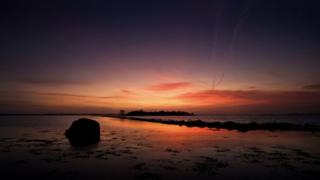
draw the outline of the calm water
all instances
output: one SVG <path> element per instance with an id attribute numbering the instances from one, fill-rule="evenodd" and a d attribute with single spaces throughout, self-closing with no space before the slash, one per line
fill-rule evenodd
<path id="1" fill-rule="evenodd" d="M 157 119 L 170 120 L 196 120 L 200 119 L 200 120 L 209 122 L 220 121 L 220 122 L 231 121 L 242 123 L 257 122 L 263 123 L 264 122 L 284 122 L 298 124 L 303 124 L 307 123 L 312 124 L 320 124 L 320 115 L 197 115 L 193 116 L 136 116 L 134 117 L 147 118 Z"/>
<path id="2" fill-rule="evenodd" d="M 73 148 L 64 136 L 64 132 L 74 120 L 80 118 L 75 116 L 1 116 L 0 121 L 0 179 L 26 178 L 41 179 L 154 179 L 273 179 L 318 179 L 320 172 L 320 133 L 287 131 L 289 132 L 277 131 L 273 132 L 265 131 L 250 131 L 245 133 L 220 129 L 200 128 L 195 127 L 191 128 L 178 126 L 105 117 L 89 117 L 98 121 L 101 126 L 101 140 L 98 144 L 82 148 Z"/>

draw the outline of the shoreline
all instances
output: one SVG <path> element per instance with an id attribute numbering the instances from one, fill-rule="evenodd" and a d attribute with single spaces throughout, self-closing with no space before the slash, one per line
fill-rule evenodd
<path id="1" fill-rule="evenodd" d="M 124 119 L 141 121 L 174 125 L 190 127 L 208 128 L 212 128 L 232 130 L 236 130 L 242 132 L 252 131 L 256 130 L 279 131 L 295 131 L 316 132 L 320 132 L 320 125 L 311 123 L 300 124 L 296 124 L 289 122 L 269 122 L 259 123 L 255 121 L 246 123 L 240 123 L 232 121 L 221 121 L 207 122 L 200 119 L 194 120 L 164 120 L 150 117 L 150 116 L 135 117 L 133 116 L 123 116 L 115 114 L 106 114 L 84 113 L 75 114 L 71 113 L 47 113 L 43 114 L 0 114 L 0 118 L 2 116 L 84 116 L 107 117 Z M 317 114 L 305 114 L 309 116 L 313 116 Z M 292 115 L 303 115 L 301 114 L 289 114 Z"/>
<path id="2" fill-rule="evenodd" d="M 141 121 L 159 123 L 172 125 L 176 125 L 190 127 L 208 128 L 212 128 L 232 130 L 236 130 L 241 132 L 245 132 L 255 130 L 281 131 L 299 131 L 316 132 L 320 132 L 320 125 L 310 124 L 299 124 L 285 123 L 275 122 L 259 123 L 255 122 L 245 123 L 239 123 L 231 121 L 222 122 L 216 121 L 218 122 L 206 122 L 199 119 L 200 120 L 180 120 L 182 121 L 174 120 L 165 120 L 150 118 L 131 117 L 125 116 L 109 116 L 104 115 L 103 117 L 110 117 L 124 119 Z"/>

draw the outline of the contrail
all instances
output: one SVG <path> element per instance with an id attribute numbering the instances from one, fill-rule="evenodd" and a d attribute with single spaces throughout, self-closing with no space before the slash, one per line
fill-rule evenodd
<path id="1" fill-rule="evenodd" d="M 218 37 L 219 33 L 218 29 L 219 25 L 219 22 L 223 13 L 224 7 L 224 3 L 218 3 L 216 4 L 215 4 L 217 8 L 215 8 L 215 10 L 213 22 L 213 37 L 212 48 L 210 52 L 209 59 L 210 60 L 214 60 L 216 59 L 216 55 L 218 42 Z M 222 81 L 224 74 L 223 72 L 221 77 L 217 76 L 212 80 L 212 90 L 214 90 Z M 223 2 L 221 1 L 220 1 L 218 2 Z"/>
<path id="2" fill-rule="evenodd" d="M 222 73 L 220 77 L 218 77 L 220 78 L 216 80 L 218 81 L 212 80 L 212 90 L 215 90 L 216 87 L 222 83 L 224 77 L 224 73 Z"/>
<path id="3" fill-rule="evenodd" d="M 253 1 L 251 0 L 247 2 L 246 7 L 242 10 L 240 15 L 239 16 L 238 20 L 233 29 L 233 32 L 231 41 L 229 49 L 230 55 L 232 57 L 233 57 L 234 49 L 235 42 L 239 31 L 241 26 L 245 20 L 249 15 L 250 9 L 251 9 L 253 5 Z"/>
<path id="4" fill-rule="evenodd" d="M 214 22 L 213 39 L 211 53 L 210 51 L 209 59 L 215 59 L 216 55 L 217 42 L 218 40 L 217 41 L 218 35 L 218 23 L 220 19 L 221 15 L 223 11 L 223 6 L 221 7 L 218 3 L 217 7 L 219 8 L 215 11 L 215 13 L 216 11 L 215 16 L 213 23 Z"/>

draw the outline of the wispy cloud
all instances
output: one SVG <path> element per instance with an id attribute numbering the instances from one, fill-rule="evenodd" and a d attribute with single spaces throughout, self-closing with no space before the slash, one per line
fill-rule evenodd
<path id="1" fill-rule="evenodd" d="M 55 96 L 66 97 L 83 98 L 89 98 L 106 99 L 120 99 L 125 97 L 123 96 L 97 96 L 83 95 L 77 94 L 61 93 L 47 93 L 37 92 L 33 92 L 34 94 L 48 96 Z"/>
<path id="2" fill-rule="evenodd" d="M 122 95 L 123 94 L 130 95 L 134 95 L 137 94 L 133 91 L 125 89 L 121 90 Z"/>
<path id="3" fill-rule="evenodd" d="M 315 83 L 317 84 L 313 84 L 307 85 L 303 87 L 304 89 L 315 90 L 320 90 L 320 83 Z"/>
<path id="4" fill-rule="evenodd" d="M 288 104 L 291 103 L 316 103 L 320 104 L 320 91 L 271 91 L 249 90 L 204 90 L 202 91 L 190 92 L 181 94 L 174 97 L 175 99 L 194 104 L 203 105 L 219 104 L 232 103 L 229 105 L 236 104 L 261 104 L 284 103 Z"/>
<path id="5" fill-rule="evenodd" d="M 156 91 L 169 91 L 179 89 L 190 87 L 192 86 L 192 83 L 188 82 L 176 82 L 172 83 L 163 83 L 150 86 L 146 88 L 147 90 Z"/>
<path id="6" fill-rule="evenodd" d="M 257 87 L 255 86 L 248 86 L 248 89 L 254 90 L 252 89 L 257 89 Z"/>
<path id="7" fill-rule="evenodd" d="M 89 82 L 84 80 L 80 80 L 64 78 L 44 78 L 38 77 L 36 78 L 23 78 L 17 79 L 18 82 L 27 84 L 42 85 L 78 85 L 89 84 Z"/>

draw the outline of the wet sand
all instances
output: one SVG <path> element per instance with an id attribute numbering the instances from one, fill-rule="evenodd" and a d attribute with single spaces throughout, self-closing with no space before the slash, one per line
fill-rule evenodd
<path id="1" fill-rule="evenodd" d="M 56 179 L 60 178 L 67 179 L 118 179 L 122 178 L 133 179 L 281 179 L 287 178 L 296 179 L 317 179 L 320 175 L 320 134 L 315 132 L 289 131 L 257 131 L 241 132 L 234 130 L 229 130 L 210 128 L 189 127 L 106 117 L 89 117 L 100 122 L 102 130 L 101 140 L 98 144 L 87 147 L 79 148 L 71 147 L 68 141 L 64 136 L 64 132 L 76 117 L 69 117 L 66 121 L 57 126 L 21 127 L 1 127 L 0 140 L 0 157 L 1 179 L 23 178 L 44 179 Z"/>

